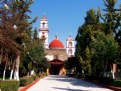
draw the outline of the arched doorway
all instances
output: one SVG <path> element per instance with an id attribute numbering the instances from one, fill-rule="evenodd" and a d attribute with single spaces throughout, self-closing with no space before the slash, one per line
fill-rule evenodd
<path id="1" fill-rule="evenodd" d="M 49 62 L 51 66 L 49 72 L 51 75 L 59 75 L 62 68 L 63 68 L 64 64 L 64 62 L 60 60 L 56 59 L 55 59 L 51 61 L 49 61 Z"/>

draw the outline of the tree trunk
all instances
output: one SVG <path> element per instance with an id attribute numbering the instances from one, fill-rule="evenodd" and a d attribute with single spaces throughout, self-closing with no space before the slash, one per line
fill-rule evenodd
<path id="1" fill-rule="evenodd" d="M 14 60 L 11 71 L 10 75 L 10 79 L 12 79 L 14 67 L 15 65 L 15 60 Z"/>
<path id="2" fill-rule="evenodd" d="M 15 65 L 14 78 L 15 80 L 19 80 L 19 69 L 20 57 L 20 52 L 18 50 L 16 54 Z"/>
<path id="3" fill-rule="evenodd" d="M 34 69 L 32 69 L 30 75 L 30 76 L 34 75 Z"/>
<path id="4" fill-rule="evenodd" d="M 5 76 L 7 63 L 8 59 L 7 61 L 8 54 L 6 53 L 5 52 L 4 62 L 5 60 L 5 65 L 3 75 L 3 80 L 5 80 Z"/>
<path id="5" fill-rule="evenodd" d="M 6 70 L 4 68 L 3 77 L 3 82 L 5 80 L 5 76 Z"/>
<path id="6" fill-rule="evenodd" d="M 3 54 L 0 54 L 0 63 L 1 65 L 2 61 Z"/>
<path id="7" fill-rule="evenodd" d="M 1 51 L 0 58 L 0 64 L 1 64 L 3 56 L 3 47 L 0 51 Z"/>
<path id="8" fill-rule="evenodd" d="M 13 70 L 12 68 L 10 75 L 10 79 L 12 79 L 13 71 Z"/>
<path id="9" fill-rule="evenodd" d="M 32 69 L 30 73 L 30 76 L 34 75 L 34 63 L 32 61 Z"/>
<path id="10" fill-rule="evenodd" d="M 116 65 L 115 62 L 112 66 L 112 75 L 113 79 L 117 78 L 115 77 L 116 69 Z"/>

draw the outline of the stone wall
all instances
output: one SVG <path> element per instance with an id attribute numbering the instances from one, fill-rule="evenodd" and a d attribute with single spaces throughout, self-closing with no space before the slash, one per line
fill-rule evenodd
<path id="1" fill-rule="evenodd" d="M 62 61 L 68 60 L 66 59 L 68 58 L 66 53 L 66 49 L 46 49 L 45 52 L 47 53 L 46 57 L 48 60 L 49 61 L 53 60 L 54 59 L 58 59 Z"/>

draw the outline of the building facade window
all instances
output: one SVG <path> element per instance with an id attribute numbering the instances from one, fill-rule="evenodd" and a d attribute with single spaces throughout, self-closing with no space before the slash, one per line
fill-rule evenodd
<path id="1" fill-rule="evenodd" d="M 45 22 L 43 22 L 43 28 L 45 28 Z"/>
<path id="2" fill-rule="evenodd" d="M 72 42 L 69 42 L 69 47 L 72 47 Z"/>

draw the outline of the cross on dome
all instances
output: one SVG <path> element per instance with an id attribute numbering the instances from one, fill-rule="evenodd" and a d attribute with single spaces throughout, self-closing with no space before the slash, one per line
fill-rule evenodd
<path id="1" fill-rule="evenodd" d="M 55 39 L 58 39 L 58 35 L 55 35 Z"/>

